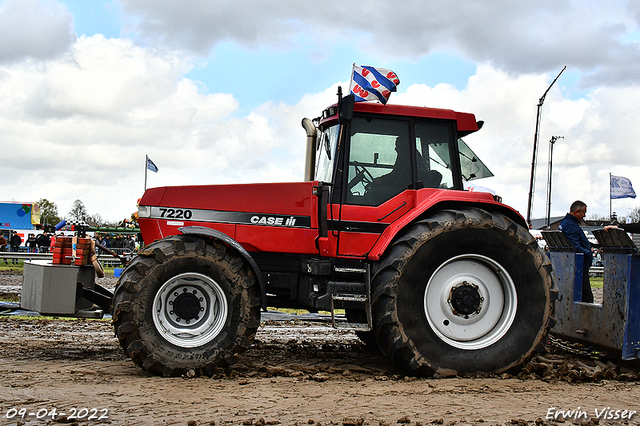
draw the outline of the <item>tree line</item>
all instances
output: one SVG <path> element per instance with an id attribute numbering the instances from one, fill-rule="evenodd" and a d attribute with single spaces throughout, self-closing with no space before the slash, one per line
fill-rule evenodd
<path id="1" fill-rule="evenodd" d="M 79 198 L 74 201 L 70 210 L 64 218 L 59 213 L 57 204 L 44 198 L 42 198 L 36 202 L 38 203 L 40 210 L 40 224 L 56 225 L 64 219 L 69 220 L 73 220 L 81 222 L 85 222 L 92 226 L 101 227 L 115 227 L 121 224 L 117 222 L 110 222 L 102 218 L 99 213 L 89 214 L 83 202 Z"/>
<path id="2" fill-rule="evenodd" d="M 620 223 L 626 223 L 628 217 L 632 223 L 636 223 L 640 222 L 640 207 L 636 207 L 632 209 L 628 212 L 626 216 L 620 215 L 617 216 L 617 221 Z M 611 219 L 607 216 L 601 215 L 595 213 L 588 215 L 587 220 L 596 221 L 608 221 Z"/>

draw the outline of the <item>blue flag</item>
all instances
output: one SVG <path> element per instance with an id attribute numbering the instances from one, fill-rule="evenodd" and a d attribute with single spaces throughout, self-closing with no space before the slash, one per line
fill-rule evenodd
<path id="1" fill-rule="evenodd" d="M 147 169 L 157 173 L 158 172 L 158 168 L 157 167 L 149 157 L 147 155 L 146 159 L 147 165 Z"/>
<path id="2" fill-rule="evenodd" d="M 387 69 L 368 66 L 358 66 L 354 65 L 351 79 L 350 92 L 354 94 L 356 102 L 367 101 L 379 101 L 383 104 L 386 104 L 391 93 L 397 91 L 397 86 L 400 82 L 396 74 L 392 71 Z"/>
<path id="3" fill-rule="evenodd" d="M 636 198 L 636 194 L 632 187 L 631 181 L 627 178 L 618 176 L 610 175 L 610 199 L 629 198 Z"/>

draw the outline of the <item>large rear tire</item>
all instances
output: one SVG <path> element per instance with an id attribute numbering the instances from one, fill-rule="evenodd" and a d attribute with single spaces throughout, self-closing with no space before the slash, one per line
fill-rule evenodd
<path id="1" fill-rule="evenodd" d="M 549 260 L 526 229 L 503 215 L 475 208 L 438 212 L 414 225 L 397 238 L 374 268 L 373 285 L 373 316 L 376 339 L 383 352 L 401 369 L 411 374 L 444 376 L 486 373 L 499 373 L 520 368 L 542 344 L 549 330 L 556 291 L 552 289 L 551 266 Z"/>
<path id="2" fill-rule="evenodd" d="M 355 332 L 359 339 L 370 349 L 374 350 L 378 350 L 378 348 L 374 332 L 372 331 L 362 331 L 356 330 Z M 367 316 L 366 312 L 362 310 L 346 309 L 345 313 L 348 322 L 355 323 L 367 323 Z"/>
<path id="3" fill-rule="evenodd" d="M 255 275 L 239 255 L 219 242 L 208 243 L 200 237 L 179 235 L 166 238 L 149 245 L 123 272 L 115 292 L 113 323 L 120 344 L 136 365 L 152 373 L 165 376 L 178 376 L 192 372 L 198 375 L 213 375 L 218 367 L 227 367 L 235 362 L 241 352 L 249 347 L 260 322 L 260 293 Z"/>

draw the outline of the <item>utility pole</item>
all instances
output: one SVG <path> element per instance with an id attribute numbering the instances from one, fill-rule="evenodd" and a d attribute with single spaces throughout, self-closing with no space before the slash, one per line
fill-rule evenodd
<path id="1" fill-rule="evenodd" d="M 566 65 L 556 77 L 539 100 L 537 107 L 537 115 L 534 139 L 532 161 L 531 169 L 530 186 L 528 199 L 527 216 L 526 220 L 529 227 L 531 226 L 531 219 L 533 204 L 533 198 L 535 183 L 535 173 L 537 161 L 537 150 L 538 144 L 540 123 L 542 107 L 547 94 L 552 87 L 566 68 Z"/>
<path id="2" fill-rule="evenodd" d="M 563 136 L 552 136 L 549 142 L 549 151 L 548 174 L 548 186 L 547 190 L 548 198 L 547 205 L 546 228 L 548 231 L 550 228 L 551 201 L 552 175 L 552 167 L 553 149 L 555 142 L 559 139 L 563 139 Z"/>

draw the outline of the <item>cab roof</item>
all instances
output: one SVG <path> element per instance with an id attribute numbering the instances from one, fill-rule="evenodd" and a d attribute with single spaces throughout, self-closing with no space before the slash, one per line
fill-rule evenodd
<path id="1" fill-rule="evenodd" d="M 354 112 L 361 112 L 385 115 L 391 115 L 430 118 L 456 120 L 458 132 L 468 134 L 479 130 L 479 126 L 477 122 L 474 114 L 458 112 L 452 110 L 424 107 L 397 105 L 390 104 L 385 105 L 375 102 L 356 102 L 354 105 Z"/>

